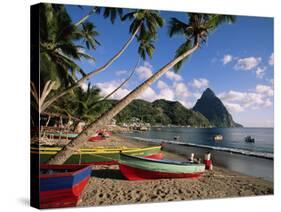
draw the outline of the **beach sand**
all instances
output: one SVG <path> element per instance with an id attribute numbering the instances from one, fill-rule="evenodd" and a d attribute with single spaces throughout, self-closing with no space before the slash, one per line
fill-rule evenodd
<path id="1" fill-rule="evenodd" d="M 82 194 L 78 206 L 90 206 L 140 203 L 151 202 L 173 201 L 203 199 L 234 197 L 248 196 L 267 195 L 273 194 L 273 183 L 260 178 L 242 175 L 239 173 L 233 172 L 226 169 L 215 166 L 212 171 L 207 171 L 200 178 L 194 179 L 163 179 L 155 180 L 133 181 L 129 181 L 124 178 L 119 170 L 117 165 L 113 165 L 109 166 L 93 166 L 92 176 Z M 103 141 L 88 143 L 86 147 L 102 146 L 107 147 L 119 146 L 138 147 L 150 146 L 155 145 L 144 141 L 139 141 L 118 136 L 112 136 L 109 142 Z M 179 155 L 169 152 L 164 152 L 164 158 L 181 160 L 186 159 Z"/>

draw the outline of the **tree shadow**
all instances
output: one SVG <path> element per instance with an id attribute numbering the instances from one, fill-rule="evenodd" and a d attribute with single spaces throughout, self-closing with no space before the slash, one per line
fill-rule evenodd
<path id="1" fill-rule="evenodd" d="M 97 170 L 93 170 L 91 174 L 92 177 L 102 178 L 106 178 L 113 179 L 123 180 L 125 179 L 119 170 L 115 169 L 99 169 Z"/>

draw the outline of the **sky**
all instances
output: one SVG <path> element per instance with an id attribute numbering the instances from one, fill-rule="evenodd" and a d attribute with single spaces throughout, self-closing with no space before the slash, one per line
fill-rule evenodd
<path id="1" fill-rule="evenodd" d="M 171 70 L 163 76 L 144 92 L 139 98 L 152 102 L 157 99 L 163 99 L 180 102 L 188 108 L 192 108 L 205 89 L 210 87 L 222 101 L 233 117 L 234 121 L 248 127 L 273 127 L 273 99 L 274 56 L 273 47 L 273 18 L 237 16 L 236 22 L 232 24 L 225 24 L 218 27 L 215 31 L 211 33 L 206 44 L 202 45 L 200 49 L 190 56 L 177 74 Z M 161 15 L 165 20 L 165 25 L 159 30 L 155 44 L 156 48 L 152 59 L 148 59 L 139 63 L 133 76 L 128 83 L 111 97 L 115 99 L 121 99 L 138 85 L 171 60 L 174 56 L 176 50 L 184 40 L 179 36 L 170 38 L 167 33 L 169 18 L 174 17 L 187 22 L 186 13 L 180 12 L 161 11 Z M 85 60 L 77 62 L 87 73 L 101 66 L 120 50 L 130 36 L 129 31 L 130 21 L 121 22 L 118 18 L 113 25 L 109 19 L 104 19 L 102 15 L 93 14 L 89 20 L 95 25 L 99 35 L 96 39 L 102 44 L 95 50 L 85 51 L 96 58 L 96 62 Z M 112 91 L 124 80 L 128 77 L 139 59 L 137 52 L 138 43 L 135 39 L 122 55 L 107 69 L 90 79 L 91 84 L 100 88 L 102 96 Z M 74 23 L 90 11 L 90 7 L 80 7 L 68 5 L 67 9 Z"/>

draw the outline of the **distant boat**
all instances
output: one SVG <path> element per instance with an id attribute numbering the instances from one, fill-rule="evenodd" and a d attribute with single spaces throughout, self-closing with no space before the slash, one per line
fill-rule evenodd
<path id="1" fill-rule="evenodd" d="M 179 140 L 180 138 L 180 136 L 174 136 L 174 140 Z"/>
<path id="2" fill-rule="evenodd" d="M 222 141 L 223 140 L 223 136 L 221 134 L 217 134 L 213 136 L 213 140 L 216 141 Z"/>
<path id="3" fill-rule="evenodd" d="M 120 156 L 119 167 L 122 174 L 129 180 L 141 180 L 150 179 L 173 178 L 192 178 L 201 176 L 205 170 L 205 164 L 192 162 L 187 162 L 167 160 L 151 159 L 146 158 L 127 155 L 121 153 Z"/>
<path id="4" fill-rule="evenodd" d="M 250 136 L 246 136 L 244 140 L 245 140 L 245 142 L 251 143 L 255 143 L 255 139 Z"/>

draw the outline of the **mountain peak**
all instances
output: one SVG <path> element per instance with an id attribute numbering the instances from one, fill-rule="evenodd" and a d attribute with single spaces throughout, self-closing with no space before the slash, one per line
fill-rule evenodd
<path id="1" fill-rule="evenodd" d="M 207 88 L 203 93 L 201 98 L 204 97 L 216 97 L 215 93 L 209 88 Z"/>
<path id="2" fill-rule="evenodd" d="M 207 88 L 203 93 L 201 97 L 197 101 L 194 107 L 193 106 L 193 110 L 199 112 L 205 116 L 213 126 L 218 127 L 241 127 L 241 125 L 234 122 L 232 117 L 223 103 L 215 94 L 210 88 Z"/>

